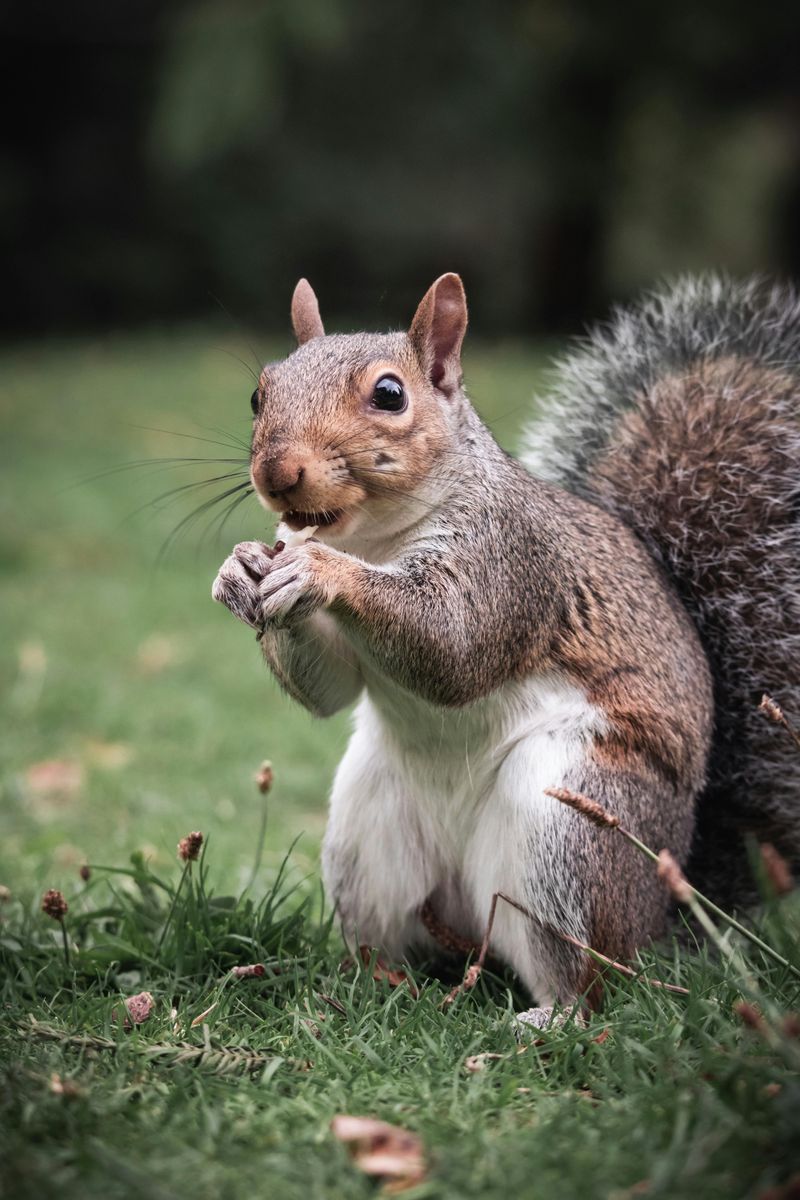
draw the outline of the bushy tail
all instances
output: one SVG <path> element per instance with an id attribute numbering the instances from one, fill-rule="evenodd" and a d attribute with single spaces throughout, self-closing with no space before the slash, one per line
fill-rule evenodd
<path id="1" fill-rule="evenodd" d="M 716 727 L 707 786 L 700 802 L 692 868 L 696 879 L 725 899 L 742 898 L 748 873 L 742 834 L 773 843 L 796 865 L 800 864 L 800 754 L 783 730 L 770 723 L 758 709 L 761 694 L 768 691 L 800 725 L 800 300 L 793 290 L 707 278 L 682 283 L 652 295 L 637 309 L 620 312 L 559 365 L 554 393 L 530 431 L 524 460 L 535 475 L 556 482 L 610 510 L 632 527 L 664 566 L 694 618 L 710 660 L 715 683 Z"/>

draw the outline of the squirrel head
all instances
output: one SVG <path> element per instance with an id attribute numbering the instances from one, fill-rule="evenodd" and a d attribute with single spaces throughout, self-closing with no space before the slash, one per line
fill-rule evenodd
<path id="1" fill-rule="evenodd" d="M 266 365 L 252 398 L 254 421 L 251 455 L 251 478 L 259 500 L 291 529 L 318 525 L 320 538 L 332 542 L 351 537 L 357 529 L 359 538 L 379 540 L 415 522 L 436 500 L 453 461 L 447 454 L 457 448 L 457 434 L 463 407 L 460 354 L 467 323 L 466 296 L 459 276 L 447 273 L 435 281 L 420 303 L 407 333 L 325 335 L 315 293 L 304 278 L 296 285 L 291 306 L 292 323 L 299 347 L 283 361 Z"/>

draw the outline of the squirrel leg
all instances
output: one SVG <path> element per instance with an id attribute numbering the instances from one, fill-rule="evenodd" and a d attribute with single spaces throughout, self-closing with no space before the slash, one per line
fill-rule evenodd
<path id="1" fill-rule="evenodd" d="M 316 716 L 327 717 L 354 702 L 364 685 L 354 651 L 340 634 L 335 619 L 325 612 L 318 612 L 294 624 L 278 628 L 267 626 L 260 640 L 264 656 L 282 687 L 296 700 Z"/>
<path id="2" fill-rule="evenodd" d="M 402 959 L 410 947 L 428 939 L 417 913 L 437 883 L 437 856 L 435 840 L 425 837 L 418 818 L 419 806 L 415 803 L 413 783 L 393 755 L 387 753 L 380 732 L 372 718 L 368 698 L 356 709 L 356 727 L 336 774 L 331 796 L 329 818 L 323 845 L 322 864 L 326 892 L 338 911 L 346 941 L 353 948 L 363 943 L 378 948 L 389 958 Z"/>
<path id="3" fill-rule="evenodd" d="M 611 830 L 595 827 L 583 816 L 544 794 L 544 787 L 564 786 L 597 798 L 650 844 L 671 847 L 679 858 L 686 857 L 692 800 L 657 778 L 601 767 L 592 759 L 590 745 L 560 773 L 560 785 L 541 772 L 541 742 L 535 739 L 518 745 L 504 763 L 472 839 L 465 864 L 467 887 L 477 911 L 488 915 L 493 894 L 500 891 L 528 911 L 527 915 L 508 904 L 498 908 L 489 950 L 516 970 L 539 1006 L 570 1005 L 583 995 L 591 1008 L 601 1001 L 595 961 L 568 939 L 573 939 L 620 962 L 631 958 L 637 947 L 664 933 L 668 898 L 650 861 Z"/>

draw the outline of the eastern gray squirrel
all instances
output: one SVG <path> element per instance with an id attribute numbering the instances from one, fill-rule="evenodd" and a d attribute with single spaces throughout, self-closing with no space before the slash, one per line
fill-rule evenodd
<path id="1" fill-rule="evenodd" d="M 530 430 L 524 466 L 499 447 L 464 395 L 460 358 L 468 313 L 461 279 L 446 273 L 424 295 L 407 333 L 325 335 L 315 294 L 304 279 L 297 284 L 290 311 L 299 346 L 286 360 L 266 365 L 253 398 L 252 482 L 262 504 L 282 517 L 277 536 L 316 525 L 315 538 L 280 551 L 255 541 L 238 544 L 217 575 L 212 594 L 259 633 L 264 656 L 287 693 L 320 717 L 358 701 L 354 732 L 335 778 L 323 851 L 324 881 L 350 941 L 372 945 L 396 959 L 433 946 L 419 911 L 429 899 L 438 917 L 461 936 L 480 941 L 493 892 L 504 891 L 535 913 L 541 927 L 507 906 L 498 907 L 491 949 L 514 969 L 540 1005 L 569 1004 L 592 983 L 586 956 L 546 929 L 553 926 L 619 961 L 665 931 L 670 897 L 647 859 L 544 793 L 562 786 L 598 799 L 648 845 L 671 850 L 696 884 L 723 902 L 744 903 L 749 889 L 745 835 L 772 842 L 793 864 L 800 860 L 800 764 L 788 740 L 756 710 L 763 691 L 800 710 L 800 303 L 791 291 L 703 278 L 662 291 L 593 334 L 561 365 L 551 400 Z"/>

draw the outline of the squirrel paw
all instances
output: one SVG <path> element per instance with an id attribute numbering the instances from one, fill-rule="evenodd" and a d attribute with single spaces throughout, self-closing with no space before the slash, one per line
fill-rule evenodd
<path id="1" fill-rule="evenodd" d="M 238 544 L 222 565 L 212 587 L 212 598 L 226 605 L 241 621 L 260 631 L 268 624 L 279 625 L 305 617 L 329 602 L 332 595 L 331 580 L 325 566 L 334 551 L 317 543 L 307 543 L 278 552 L 261 542 L 250 541 Z"/>
<path id="2" fill-rule="evenodd" d="M 330 601 L 330 590 L 325 570 L 326 558 L 334 552 L 317 543 L 308 542 L 292 548 L 286 548 L 270 563 L 268 572 L 262 579 L 259 586 L 260 621 L 262 626 L 273 624 L 279 626 L 293 620 L 305 618 Z"/>
<path id="3" fill-rule="evenodd" d="M 256 629 L 262 629 L 264 624 L 261 608 L 260 586 L 270 570 L 277 552 L 274 548 L 256 541 L 238 543 L 220 569 L 212 587 L 212 598 L 228 607 L 233 614 L 245 623 Z"/>

